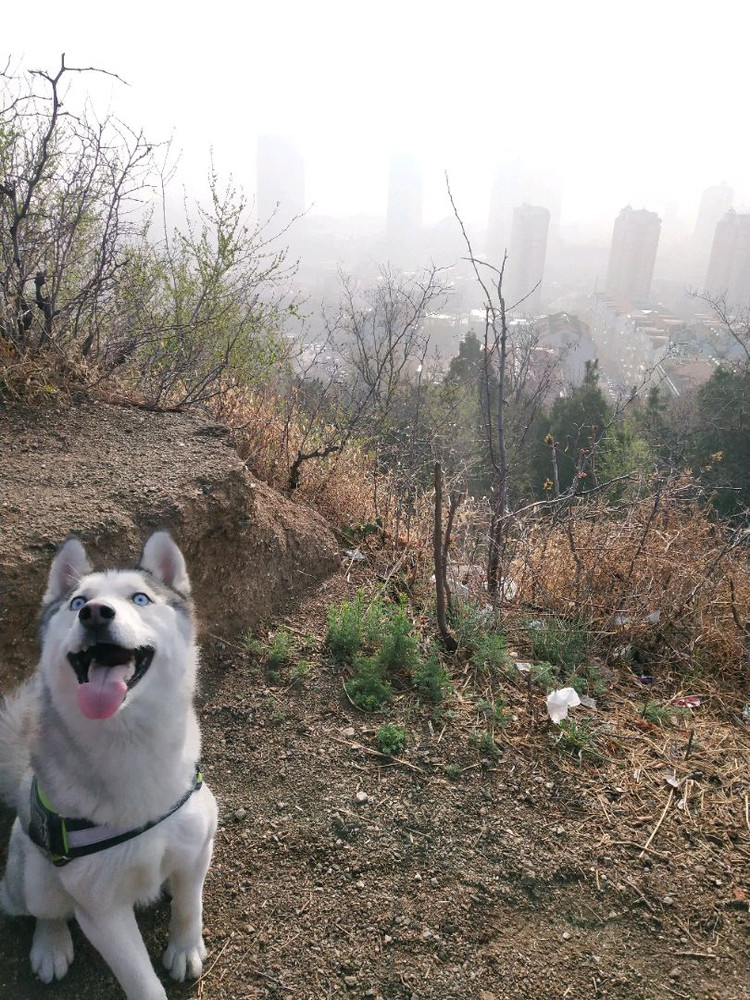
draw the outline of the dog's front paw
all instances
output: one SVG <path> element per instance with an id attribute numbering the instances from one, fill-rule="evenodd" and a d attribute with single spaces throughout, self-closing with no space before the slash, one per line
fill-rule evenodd
<path id="1" fill-rule="evenodd" d="M 204 943 L 200 938 L 198 945 L 194 947 L 180 947 L 170 942 L 163 956 L 163 963 L 174 980 L 181 981 L 188 979 L 196 979 L 202 974 L 203 962 L 207 955 L 207 950 Z"/>
<path id="2" fill-rule="evenodd" d="M 67 923 L 63 920 L 51 920 L 37 919 L 30 955 L 32 970 L 43 982 L 48 983 L 64 977 L 73 960 L 74 954 L 73 943 Z"/>

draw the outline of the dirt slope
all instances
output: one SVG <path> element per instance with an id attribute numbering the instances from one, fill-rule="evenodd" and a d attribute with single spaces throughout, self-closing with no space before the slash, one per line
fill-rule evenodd
<path id="1" fill-rule="evenodd" d="M 84 542 L 95 565 L 134 562 L 149 531 L 163 526 L 173 532 L 190 562 L 196 603 L 205 633 L 229 636 L 262 620 L 338 566 L 337 543 L 326 523 L 312 511 L 292 503 L 251 478 L 232 448 L 225 429 L 194 414 L 157 413 L 86 401 L 74 406 L 0 410 L 0 690 L 4 676 L 13 681 L 33 663 L 36 643 L 35 614 L 53 553 L 67 534 L 76 533 Z"/>

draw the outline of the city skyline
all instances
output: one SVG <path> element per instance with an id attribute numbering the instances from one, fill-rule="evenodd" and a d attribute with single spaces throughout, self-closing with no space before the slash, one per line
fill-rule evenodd
<path id="1" fill-rule="evenodd" d="M 69 66 L 99 66 L 127 80 L 127 87 L 111 77 L 77 79 L 75 87 L 89 88 L 93 102 L 159 141 L 173 137 L 180 184 L 200 196 L 212 161 L 222 178 L 229 175 L 249 193 L 254 189 L 253 149 L 262 133 L 293 136 L 306 162 L 306 208 L 314 215 L 384 214 L 387 202 L 387 166 L 393 153 L 406 150 L 421 160 L 424 178 L 424 217 L 427 225 L 451 215 L 444 179 L 447 171 L 457 204 L 466 220 L 485 223 L 490 213 L 493 179 L 498 169 L 552 177 L 561 194 L 559 220 L 566 229 L 605 238 L 613 217 L 625 203 L 655 211 L 677 235 L 694 230 L 702 190 L 724 182 L 734 190 L 737 211 L 750 208 L 750 140 L 736 122 L 744 61 L 742 32 L 730 31 L 736 8 L 718 0 L 709 17 L 668 0 L 657 6 L 638 0 L 621 11 L 587 0 L 562 5 L 541 1 L 497 11 L 472 0 L 455 10 L 417 0 L 404 6 L 385 0 L 376 17 L 365 17 L 342 2 L 325 0 L 314 9 L 293 0 L 281 10 L 236 11 L 218 1 L 208 22 L 187 10 L 182 15 L 134 0 L 116 32 L 102 32 L 100 12 L 93 3 L 74 0 L 63 9 L 44 1 L 32 33 L 22 10 L 13 7 L 4 17 L 4 35 L 12 67 L 55 69 L 64 50 Z M 502 75 L 480 52 L 504 38 Z M 633 67 L 651 57 L 659 73 L 642 73 Z M 541 204 L 537 194 L 515 200 Z M 465 62 L 459 73 L 453 64 L 458 53 Z M 554 232 L 557 211 L 549 204 Z"/>

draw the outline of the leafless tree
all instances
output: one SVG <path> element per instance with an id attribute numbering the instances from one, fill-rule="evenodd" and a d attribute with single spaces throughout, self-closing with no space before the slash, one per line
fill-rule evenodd
<path id="1" fill-rule="evenodd" d="M 133 131 L 110 115 L 99 121 L 93 108 L 75 101 L 70 84 L 74 77 L 86 74 L 117 76 L 92 67 L 69 67 L 63 54 L 58 71 L 33 70 L 26 75 L 5 70 L 0 76 L 4 93 L 0 110 L 0 291 L 2 312 L 0 331 L 19 353 L 73 344 L 83 356 L 96 348 L 99 332 L 108 317 L 114 281 L 125 260 L 125 243 L 143 226 L 143 214 L 138 215 L 139 200 L 145 192 L 152 163 L 152 146 L 141 131 Z"/>
<path id="2" fill-rule="evenodd" d="M 340 273 L 341 299 L 337 311 L 324 317 L 325 341 L 318 353 L 325 352 L 331 359 L 319 382 L 315 406 L 301 414 L 305 428 L 302 440 L 290 468 L 289 489 L 299 486 L 301 466 L 307 461 L 343 451 L 355 432 L 371 444 L 377 443 L 404 387 L 411 384 L 418 392 L 429 345 L 423 322 L 428 312 L 442 304 L 447 294 L 442 269 L 432 266 L 416 277 L 409 278 L 386 267 L 381 268 L 375 287 L 363 288 L 348 275 Z"/>
<path id="3" fill-rule="evenodd" d="M 532 326 L 511 328 L 510 313 L 524 302 L 506 303 L 503 285 L 508 257 L 506 252 L 499 268 L 477 258 L 455 202 L 446 176 L 448 195 L 467 248 L 468 258 L 484 297 L 484 321 L 482 377 L 482 408 L 490 463 L 493 471 L 493 484 L 487 552 L 487 588 L 495 599 L 502 599 L 503 555 L 505 550 L 512 481 L 511 450 L 521 448 L 533 423 L 535 414 L 544 402 L 551 386 L 554 368 L 560 359 L 534 364 L 540 338 Z M 515 404 L 512 430 L 507 426 L 511 403 Z M 528 291 L 526 298 L 535 292 L 536 286 Z"/>

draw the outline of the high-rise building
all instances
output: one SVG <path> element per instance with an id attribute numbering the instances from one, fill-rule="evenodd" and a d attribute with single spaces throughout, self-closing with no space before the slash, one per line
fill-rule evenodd
<path id="1" fill-rule="evenodd" d="M 727 184 L 723 183 L 705 189 L 702 194 L 694 232 L 694 240 L 696 247 L 707 258 L 712 244 L 717 224 L 732 207 L 733 199 L 733 190 Z"/>
<path id="2" fill-rule="evenodd" d="M 411 156 L 404 154 L 397 154 L 391 157 L 389 172 L 387 218 L 387 239 L 390 252 L 398 262 L 411 258 L 416 250 L 422 233 L 423 217 L 423 174 L 421 164 Z"/>
<path id="3" fill-rule="evenodd" d="M 550 221 L 549 209 L 539 206 L 525 204 L 513 210 L 510 244 L 505 272 L 504 299 L 509 308 L 517 304 L 520 312 L 538 312 L 541 297 L 541 282 L 543 275 Z"/>
<path id="4" fill-rule="evenodd" d="M 559 179 L 551 174 L 528 169 L 516 161 L 503 164 L 495 170 L 492 182 L 485 249 L 488 261 L 495 266 L 500 267 L 505 251 L 509 251 L 512 232 L 513 210 L 521 204 L 544 205 L 550 210 L 550 221 L 548 229 L 548 240 L 553 243 L 558 235 L 562 201 Z"/>
<path id="5" fill-rule="evenodd" d="M 302 215 L 305 210 L 305 177 L 303 157 L 294 142 L 284 137 L 273 135 L 261 135 L 258 140 L 257 151 L 257 177 L 256 200 L 258 219 L 262 225 L 272 219 L 273 230 L 288 225 L 294 218 Z"/>
<path id="6" fill-rule="evenodd" d="M 730 209 L 716 225 L 706 279 L 706 291 L 713 296 L 722 296 L 730 307 L 747 307 L 750 303 L 750 214 L 739 214 Z"/>
<path id="7" fill-rule="evenodd" d="M 615 221 L 609 259 L 605 292 L 610 296 L 625 299 L 633 305 L 647 305 L 661 228 L 661 221 L 656 213 L 644 209 L 634 210 L 629 204 L 620 213 Z"/>

